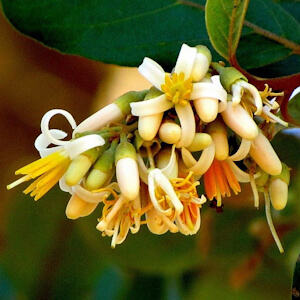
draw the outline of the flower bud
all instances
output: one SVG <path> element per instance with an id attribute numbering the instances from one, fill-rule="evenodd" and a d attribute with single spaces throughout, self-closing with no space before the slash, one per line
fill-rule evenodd
<path id="1" fill-rule="evenodd" d="M 147 91 L 136 92 L 132 91 L 124 94 L 118 98 L 113 102 L 98 111 L 89 117 L 77 126 L 73 133 L 73 138 L 76 133 L 88 131 L 94 131 L 98 130 L 112 122 L 119 122 L 126 118 L 126 116 L 130 114 L 130 103 L 139 101 L 143 100 Z"/>
<path id="2" fill-rule="evenodd" d="M 240 104 L 238 104 L 234 106 L 233 105 L 231 101 L 229 101 L 227 107 L 221 114 L 224 121 L 227 125 L 229 127 L 237 134 L 243 138 L 247 140 L 253 140 L 257 137 L 258 133 L 258 128 L 256 123 L 246 111 Z"/>
<path id="3" fill-rule="evenodd" d="M 215 98 L 200 98 L 193 101 L 196 111 L 202 121 L 208 123 L 213 121 L 217 117 L 218 111 L 219 100 Z"/>
<path id="4" fill-rule="evenodd" d="M 151 141 L 156 135 L 161 124 L 161 123 L 163 116 L 163 112 L 155 114 L 152 115 L 140 116 L 138 120 L 138 129 L 139 133 L 143 140 L 147 141 Z M 155 88 L 151 88 L 146 95 L 144 100 L 147 100 L 155 98 L 162 94 L 161 93 L 161 92 Z"/>
<path id="5" fill-rule="evenodd" d="M 200 151 L 206 148 L 211 145 L 212 141 L 212 137 L 209 134 L 205 133 L 196 133 L 192 143 L 191 144 L 187 149 L 191 152 L 195 152 Z"/>
<path id="6" fill-rule="evenodd" d="M 194 82 L 199 81 L 205 76 L 209 68 L 212 59 L 212 55 L 207 47 L 202 45 L 198 45 L 197 47 L 196 45 L 197 52 L 194 64 L 192 70 L 191 75 L 192 79 Z"/>
<path id="7" fill-rule="evenodd" d="M 276 210 L 282 210 L 286 206 L 288 198 L 288 187 L 290 179 L 290 171 L 288 167 L 283 162 L 282 165 L 282 170 L 280 174 L 275 176 L 271 176 L 270 181 L 269 187 L 269 191 L 271 202 L 273 206 Z"/>
<path id="8" fill-rule="evenodd" d="M 287 203 L 288 197 L 288 185 L 284 181 L 279 178 L 277 178 L 270 183 L 269 187 L 269 191 L 271 202 L 273 206 L 276 210 L 280 210 L 284 209 Z"/>
<path id="9" fill-rule="evenodd" d="M 73 159 L 66 172 L 65 176 L 65 180 L 67 185 L 72 186 L 77 185 L 79 182 L 85 175 L 89 170 L 92 165 L 96 160 L 98 157 L 102 147 L 97 147 L 92 149 L 91 149 L 79 155 Z"/>
<path id="10" fill-rule="evenodd" d="M 268 139 L 266 138 L 262 132 L 259 132 L 258 136 L 253 140 L 250 150 L 250 155 L 254 160 L 260 167 L 262 169 L 266 172 L 271 175 L 277 175 L 281 173 L 282 169 L 282 164 Z"/>
<path id="11" fill-rule="evenodd" d="M 70 199 L 67 206 L 66 211 L 66 216 L 70 219 L 77 219 L 77 218 L 86 216 L 92 213 L 96 207 L 97 207 L 98 203 L 89 203 L 80 198 L 75 192 Z"/>
<path id="12" fill-rule="evenodd" d="M 239 80 L 243 80 L 247 82 L 248 81 L 246 77 L 240 72 L 236 69 L 232 67 L 223 67 L 219 65 L 214 63 L 213 65 L 219 73 L 220 75 L 220 79 L 221 83 L 226 91 L 229 93 L 233 92 L 232 91 L 232 84 Z"/>
<path id="13" fill-rule="evenodd" d="M 121 143 L 117 146 L 115 155 L 116 175 L 120 190 L 124 197 L 128 199 L 128 200 L 132 200 L 136 198 L 139 192 L 139 176 L 136 151 L 133 145 L 127 141 L 126 135 L 121 135 Z"/>
<path id="14" fill-rule="evenodd" d="M 207 132 L 211 137 L 215 145 L 215 158 L 218 160 L 224 160 L 228 157 L 229 149 L 228 141 L 227 136 L 227 130 L 226 126 L 222 120 L 223 119 L 217 118 L 216 120 L 208 124 L 207 128 Z"/>
<path id="15" fill-rule="evenodd" d="M 181 139 L 182 131 L 180 126 L 174 122 L 170 122 L 168 121 L 161 124 L 159 131 L 159 138 L 164 142 L 168 144 L 175 144 Z"/>
<path id="16" fill-rule="evenodd" d="M 112 143 L 110 148 L 105 151 L 99 158 L 95 164 L 92 170 L 88 176 L 86 182 L 86 188 L 89 190 L 96 190 L 102 187 L 112 175 L 114 168 L 115 153 L 118 142 L 118 139 L 115 139 Z"/>

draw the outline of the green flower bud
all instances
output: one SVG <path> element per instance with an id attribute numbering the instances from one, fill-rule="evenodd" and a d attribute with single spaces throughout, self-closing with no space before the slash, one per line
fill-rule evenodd
<path id="1" fill-rule="evenodd" d="M 115 139 L 111 144 L 110 148 L 108 149 L 99 157 L 92 170 L 88 176 L 86 182 L 86 188 L 89 190 L 96 190 L 102 187 L 111 176 L 113 174 L 114 170 L 115 151 L 118 144 L 118 139 Z"/>
<path id="2" fill-rule="evenodd" d="M 103 150 L 103 146 L 101 147 L 96 147 L 89 150 L 79 155 L 74 159 L 73 159 L 68 168 L 65 175 L 65 180 L 68 185 L 71 186 L 77 185 L 79 182 L 86 174 L 89 170 L 92 165 L 97 159 Z"/>
<path id="3" fill-rule="evenodd" d="M 148 90 L 143 90 L 145 91 L 140 91 L 138 92 L 134 91 L 128 92 L 116 99 L 113 103 L 115 103 L 124 114 L 125 115 L 129 115 L 131 112 L 130 103 L 140 101 L 144 99 L 146 94 L 147 94 Z"/>
<path id="4" fill-rule="evenodd" d="M 220 78 L 221 83 L 225 90 L 229 93 L 231 93 L 231 88 L 232 84 L 233 84 L 239 80 L 243 80 L 247 82 L 248 82 L 248 79 L 240 72 L 236 69 L 232 67 L 224 67 L 217 63 L 212 63 L 212 66 L 219 72 Z"/>
<path id="5" fill-rule="evenodd" d="M 137 161 L 137 155 L 135 147 L 129 142 L 128 141 L 125 134 L 121 134 L 121 141 L 119 145 L 117 146 L 115 154 L 115 165 L 120 159 L 127 158 L 131 158 Z"/>

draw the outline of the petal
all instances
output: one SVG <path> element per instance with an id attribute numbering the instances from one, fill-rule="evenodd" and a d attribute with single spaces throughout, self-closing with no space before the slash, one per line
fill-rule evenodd
<path id="1" fill-rule="evenodd" d="M 103 201 L 103 197 L 106 197 L 110 195 L 112 190 L 117 186 L 117 182 L 116 184 L 115 182 L 101 189 L 104 191 L 94 192 L 89 191 L 80 185 L 77 185 L 73 187 L 73 192 L 77 194 L 80 198 L 89 203 L 93 203 L 93 204 L 102 202 Z"/>
<path id="2" fill-rule="evenodd" d="M 188 104 L 184 106 L 180 105 L 175 105 L 175 109 L 179 119 L 182 131 L 181 139 L 180 139 L 176 145 L 176 148 L 187 147 L 192 143 L 195 135 L 196 126 L 195 123 L 195 119 L 193 111 L 191 106 L 190 103 L 186 103 Z"/>
<path id="3" fill-rule="evenodd" d="M 245 172 L 238 167 L 234 162 L 230 160 L 226 160 L 226 161 L 231 168 L 238 182 L 245 183 L 250 182 L 250 177 L 249 173 Z M 256 173 L 255 175 L 254 173 L 254 179 L 259 178 L 261 174 L 260 173 Z"/>
<path id="4" fill-rule="evenodd" d="M 200 82 L 198 83 L 194 83 L 193 86 L 193 90 L 190 96 L 191 101 L 192 100 L 202 98 L 213 98 L 218 99 L 223 102 L 227 101 L 227 94 L 225 90 L 217 85 L 213 83 L 209 82 Z"/>
<path id="5" fill-rule="evenodd" d="M 68 152 L 70 159 L 73 159 L 80 154 L 88 150 L 105 144 L 105 140 L 99 135 L 95 134 L 91 134 L 91 135 L 84 136 L 74 140 L 70 141 L 67 142 L 64 146 L 65 150 Z"/>
<path id="6" fill-rule="evenodd" d="M 52 142 L 53 141 L 49 140 L 49 137 L 43 133 L 41 133 L 36 139 L 34 144 L 35 148 L 39 151 L 41 157 L 44 157 L 49 155 L 52 153 L 57 151 L 62 148 L 62 146 L 58 146 L 49 148 L 47 148 Z M 56 129 L 51 129 L 49 131 L 52 137 L 59 140 L 64 138 L 68 135 L 64 131 Z"/>
<path id="7" fill-rule="evenodd" d="M 161 85 L 165 83 L 165 78 L 166 74 L 163 69 L 158 63 L 151 59 L 147 57 L 145 58 L 144 58 L 143 62 L 139 67 L 138 69 L 141 74 L 153 85 L 158 89 L 161 90 Z"/>
<path id="8" fill-rule="evenodd" d="M 168 178 L 171 179 L 170 176 L 174 177 L 172 178 L 177 178 L 178 174 L 178 166 L 175 149 L 175 145 L 172 146 L 172 147 L 170 159 L 167 165 L 162 169 L 161 170 L 164 175 Z"/>
<path id="9" fill-rule="evenodd" d="M 215 146 L 213 142 L 212 143 L 209 147 L 208 147 L 203 150 L 201 155 L 198 161 L 196 161 L 192 155 L 187 149 L 183 148 L 182 149 L 182 157 L 184 162 L 188 168 L 186 171 L 188 172 L 192 171 L 195 175 L 202 175 L 208 170 L 212 163 L 215 155 Z"/>
<path id="10" fill-rule="evenodd" d="M 165 210 L 159 205 L 158 200 L 156 197 L 155 192 L 155 181 L 153 171 L 155 170 L 151 170 L 148 176 L 148 185 L 149 195 L 152 203 L 156 210 L 164 215 L 168 215 L 171 214 L 171 208 L 169 208 Z"/>
<path id="11" fill-rule="evenodd" d="M 198 50 L 194 47 L 189 47 L 188 45 L 184 44 L 183 44 L 179 53 L 175 67 L 174 72 L 178 74 L 182 72 L 185 74 L 185 79 L 188 79 L 191 75 L 191 74 L 196 57 L 197 51 Z"/>
<path id="12" fill-rule="evenodd" d="M 237 82 L 240 85 L 244 88 L 248 90 L 252 95 L 257 109 L 255 113 L 255 115 L 260 115 L 262 111 L 262 100 L 258 91 L 256 87 L 243 80 L 241 80 Z"/>
<path id="13" fill-rule="evenodd" d="M 230 160 L 235 161 L 239 161 L 244 159 L 248 154 L 250 150 L 251 144 L 252 142 L 245 139 L 242 139 L 239 149 L 232 155 L 227 158 Z"/>
<path id="14" fill-rule="evenodd" d="M 140 154 L 137 154 L 137 159 L 138 165 L 139 175 L 141 179 L 144 183 L 148 184 L 148 170 L 145 164 L 143 159 Z"/>
<path id="15" fill-rule="evenodd" d="M 41 130 L 42 132 L 48 140 L 49 141 L 55 145 L 64 145 L 68 143 L 68 141 L 63 141 L 56 138 L 51 134 L 54 132 L 49 129 L 49 123 L 52 117 L 58 114 L 60 114 L 64 116 L 70 124 L 73 130 L 74 129 L 76 128 L 76 123 L 72 115 L 68 112 L 64 110 L 60 109 L 55 109 L 48 111 L 43 117 L 41 123 Z"/>
<path id="16" fill-rule="evenodd" d="M 168 110 L 173 107 L 174 104 L 170 101 L 167 100 L 165 94 L 164 94 L 155 98 L 149 99 L 151 100 L 146 100 L 139 102 L 135 102 L 130 104 L 131 107 L 131 111 L 132 115 L 137 116 L 144 116 L 156 114 L 161 113 Z"/>

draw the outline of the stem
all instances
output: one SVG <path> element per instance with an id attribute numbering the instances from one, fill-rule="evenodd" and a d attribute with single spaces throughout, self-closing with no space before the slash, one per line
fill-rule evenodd
<path id="1" fill-rule="evenodd" d="M 266 216 L 269 227 L 273 237 L 275 241 L 280 252 L 280 253 L 284 253 L 284 249 L 283 249 L 282 245 L 278 236 L 272 220 L 270 208 L 270 201 L 269 196 L 268 187 L 264 187 L 265 205 Z"/>

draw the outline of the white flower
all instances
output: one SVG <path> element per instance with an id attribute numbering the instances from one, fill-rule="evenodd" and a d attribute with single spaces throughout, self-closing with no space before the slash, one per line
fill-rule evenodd
<path id="1" fill-rule="evenodd" d="M 149 58 L 145 58 L 139 69 L 140 73 L 158 89 L 163 92 L 163 94 L 155 98 L 137 103 L 131 103 L 132 114 L 140 117 L 161 114 L 161 113 L 170 109 L 174 106 L 179 119 L 182 131 L 182 136 L 176 146 L 177 148 L 187 147 L 192 143 L 195 133 L 195 118 L 189 101 L 203 97 L 214 97 L 218 92 L 214 89 L 212 89 L 213 83 L 192 83 L 192 73 L 197 55 L 197 49 L 183 44 L 178 57 L 173 74 L 166 73 L 159 64 Z M 206 84 L 211 86 L 208 92 Z M 224 98 L 223 89 L 220 97 Z M 226 98 L 226 91 L 225 93 L 225 100 Z M 148 129 L 152 131 L 152 128 Z"/>

